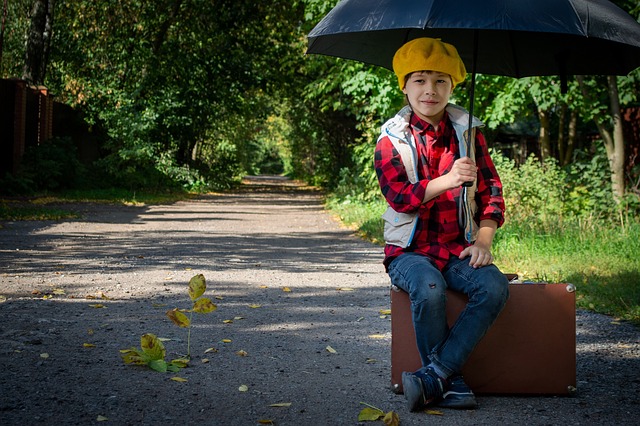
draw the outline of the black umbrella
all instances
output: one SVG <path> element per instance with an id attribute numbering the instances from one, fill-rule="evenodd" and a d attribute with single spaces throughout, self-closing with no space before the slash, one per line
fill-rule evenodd
<path id="1" fill-rule="evenodd" d="M 624 75 L 640 66 L 640 23 L 608 0 L 343 0 L 324 17 L 308 35 L 308 53 L 335 56 L 377 65 L 392 69 L 392 59 L 396 50 L 409 40 L 420 37 L 438 38 L 455 46 L 468 69 L 479 73 L 519 77 L 539 75 Z"/>

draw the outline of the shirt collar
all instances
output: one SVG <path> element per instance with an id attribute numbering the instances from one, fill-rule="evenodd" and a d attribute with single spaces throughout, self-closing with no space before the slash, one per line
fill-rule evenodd
<path id="1" fill-rule="evenodd" d="M 413 113 L 411 115 L 410 123 L 412 130 L 418 134 L 423 135 L 429 131 L 434 133 L 434 127 L 429 123 L 421 119 L 417 114 Z M 449 119 L 448 112 L 445 111 L 442 119 L 439 124 L 438 129 L 439 129 L 438 134 L 442 134 L 443 130 L 450 120 Z"/>

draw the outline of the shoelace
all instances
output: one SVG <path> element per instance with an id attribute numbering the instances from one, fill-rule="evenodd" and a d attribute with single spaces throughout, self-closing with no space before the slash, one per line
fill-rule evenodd
<path id="1" fill-rule="evenodd" d="M 430 371 L 425 371 L 427 372 L 417 375 L 421 382 L 422 383 L 424 400 L 425 404 L 429 403 L 438 397 L 443 395 L 444 391 L 443 380 L 434 373 Z"/>

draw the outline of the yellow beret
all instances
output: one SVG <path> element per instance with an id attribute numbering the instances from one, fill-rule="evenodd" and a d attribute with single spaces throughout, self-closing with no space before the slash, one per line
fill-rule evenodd
<path id="1" fill-rule="evenodd" d="M 438 39 L 428 38 L 417 38 L 406 43 L 398 49 L 393 58 L 393 69 L 398 79 L 400 88 L 403 89 L 405 84 L 405 77 L 413 72 L 420 71 L 435 71 L 445 73 L 451 75 L 453 87 L 465 80 L 466 74 L 466 69 L 456 49 L 453 45 L 443 42 Z"/>

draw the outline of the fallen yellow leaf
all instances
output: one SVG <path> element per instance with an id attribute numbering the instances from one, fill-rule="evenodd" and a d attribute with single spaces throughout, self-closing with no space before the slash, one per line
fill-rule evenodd
<path id="1" fill-rule="evenodd" d="M 379 334 L 378 334 L 372 334 L 374 335 L 370 335 L 367 337 L 374 339 L 383 339 L 387 336 Z"/>
<path id="2" fill-rule="evenodd" d="M 372 407 L 368 406 L 361 410 L 358 416 L 358 422 L 367 421 L 376 421 L 380 419 L 380 418 L 384 416 L 384 412 L 382 410 Z"/>
<path id="3" fill-rule="evenodd" d="M 217 352 L 219 351 L 215 348 L 212 347 L 207 349 L 204 352 L 204 353 Z"/>
<path id="4" fill-rule="evenodd" d="M 41 358 L 45 359 L 49 358 L 49 354 L 47 353 L 41 353 L 40 356 Z"/>
<path id="5" fill-rule="evenodd" d="M 227 319 L 229 320 L 223 320 L 224 325 L 225 324 L 229 324 L 233 323 L 233 320 Z"/>
<path id="6" fill-rule="evenodd" d="M 391 309 L 383 309 L 378 312 L 382 315 L 391 315 Z"/>
<path id="7" fill-rule="evenodd" d="M 222 339 L 222 342 L 225 343 L 230 343 L 233 341 L 230 339 Z"/>
<path id="8" fill-rule="evenodd" d="M 208 363 L 211 361 L 207 358 L 204 358 L 200 360 L 202 361 L 200 362 L 204 363 Z"/>
<path id="9" fill-rule="evenodd" d="M 171 380 L 178 382 L 187 382 L 188 380 L 184 378 L 175 376 L 176 377 L 171 377 L 170 381 Z"/>
<path id="10" fill-rule="evenodd" d="M 97 346 L 95 344 L 87 343 L 83 343 L 83 347 L 88 348 L 93 348 Z"/>
<path id="11" fill-rule="evenodd" d="M 391 412 L 386 413 L 383 419 L 385 426 L 399 426 L 400 422 L 400 420 L 398 414 L 393 411 L 389 411 Z"/>
<path id="12" fill-rule="evenodd" d="M 342 288 L 337 288 L 337 291 L 354 291 L 354 289 L 352 288 L 344 287 L 340 287 Z"/>
<path id="13" fill-rule="evenodd" d="M 241 392 L 247 392 L 248 390 L 248 386 L 246 385 L 243 385 L 239 386 L 238 390 Z"/>
<path id="14" fill-rule="evenodd" d="M 444 415 L 444 413 L 440 411 L 436 410 L 429 409 L 425 410 L 425 413 L 431 415 L 436 415 L 440 416 Z"/>
<path id="15" fill-rule="evenodd" d="M 326 349 L 329 353 L 335 354 L 338 352 L 330 346 L 327 346 Z"/>
<path id="16" fill-rule="evenodd" d="M 254 309 L 262 307 L 260 304 L 253 304 L 249 305 L 250 308 Z"/>
<path id="17" fill-rule="evenodd" d="M 291 292 L 291 289 L 288 287 L 283 287 L 283 292 Z"/>
<path id="18" fill-rule="evenodd" d="M 280 403 L 270 404 L 270 407 L 288 407 L 292 405 L 292 403 L 290 402 L 286 402 L 284 403 Z"/>
<path id="19" fill-rule="evenodd" d="M 89 307 L 96 308 L 96 309 L 105 308 L 105 305 L 101 304 L 90 304 Z"/>
<path id="20" fill-rule="evenodd" d="M 179 358 L 171 361 L 171 365 L 172 364 L 180 368 L 186 368 L 188 365 L 190 360 L 186 358 Z"/>
<path id="21" fill-rule="evenodd" d="M 108 418 L 104 416 L 100 415 L 98 415 L 96 419 L 96 421 L 100 422 L 107 421 L 108 421 Z"/>

